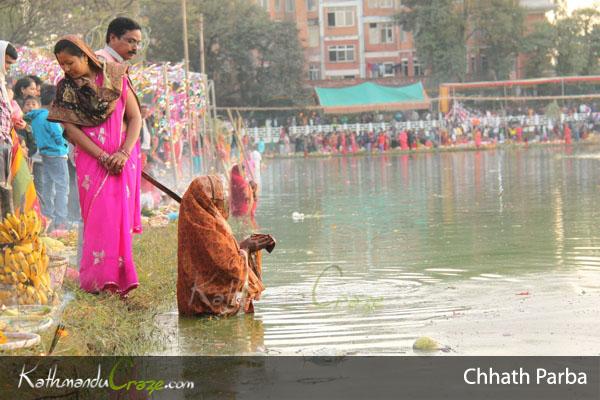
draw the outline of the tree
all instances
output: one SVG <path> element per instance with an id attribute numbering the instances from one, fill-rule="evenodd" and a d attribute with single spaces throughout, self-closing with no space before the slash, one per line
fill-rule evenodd
<path id="1" fill-rule="evenodd" d="M 468 38 L 473 37 L 487 58 L 494 80 L 508 79 L 516 57 L 520 50 L 523 37 L 525 13 L 517 0 L 480 0 L 472 2 L 465 2 L 470 6 L 465 10 L 469 23 L 469 31 Z"/>
<path id="2" fill-rule="evenodd" d="M 527 56 L 526 75 L 528 78 L 532 78 L 544 76 L 547 72 L 553 70 L 552 60 L 554 55 L 556 43 L 556 30 L 554 25 L 547 21 L 543 21 L 536 24 L 531 32 L 525 38 L 523 45 L 523 50 Z"/>
<path id="3" fill-rule="evenodd" d="M 260 7 L 245 0 L 200 0 L 192 3 L 188 1 L 188 14 L 190 57 L 190 67 L 194 70 L 199 71 L 199 16 L 201 12 L 204 16 L 204 31 L 207 75 L 215 81 L 218 106 L 249 106 L 290 105 L 302 103 L 307 99 L 302 86 L 302 79 L 304 72 L 304 57 L 302 48 L 298 39 L 296 26 L 292 23 L 271 21 L 265 11 Z M 180 2 L 175 0 L 145 0 L 141 13 L 147 18 L 152 34 L 148 57 L 152 59 L 175 61 L 181 61 L 183 57 Z"/>
<path id="4" fill-rule="evenodd" d="M 582 51 L 583 49 L 582 64 L 580 74 L 589 75 L 598 72 L 600 53 L 600 44 L 597 39 L 600 39 L 600 11 L 593 8 L 586 8 L 577 10 L 572 14 L 579 27 L 579 35 Z"/>
<path id="5" fill-rule="evenodd" d="M 49 0 L 0 0 L 0 37 L 16 44 L 35 46 L 43 46 L 50 45 L 59 37 L 66 34 L 83 34 L 92 46 L 100 46 L 104 41 L 104 34 L 109 21 L 119 15 L 136 15 L 138 0 L 79 0 L 68 5 L 64 2 Z"/>
<path id="6" fill-rule="evenodd" d="M 577 10 L 569 17 L 564 11 L 558 13 L 558 18 L 555 23 L 545 22 L 538 24 L 526 38 L 523 49 L 530 57 L 527 69 L 528 76 L 539 76 L 546 70 L 553 67 L 547 63 L 552 58 L 556 74 L 560 76 L 571 75 L 590 75 L 600 72 L 599 64 L 600 54 L 600 11 L 590 8 Z"/>
<path id="7" fill-rule="evenodd" d="M 412 32 L 419 58 L 425 65 L 432 79 L 437 82 L 458 81 L 463 80 L 466 72 L 466 50 L 464 42 L 465 30 L 465 20 L 453 0 L 405 0 L 402 4 L 409 8 L 396 16 L 396 21 L 401 24 L 404 30 Z"/>
<path id="8" fill-rule="evenodd" d="M 572 16 L 559 19 L 556 23 L 556 73 L 561 76 L 566 75 L 577 75 L 581 73 L 586 63 L 586 51 L 584 43 L 582 39 L 582 24 L 579 18 L 578 19 L 575 14 Z"/>

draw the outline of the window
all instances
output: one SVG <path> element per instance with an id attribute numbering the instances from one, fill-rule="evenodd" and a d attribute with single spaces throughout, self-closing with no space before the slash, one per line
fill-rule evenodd
<path id="1" fill-rule="evenodd" d="M 295 0 L 286 0 L 285 5 L 285 11 L 288 12 L 294 12 L 295 10 Z"/>
<path id="2" fill-rule="evenodd" d="M 393 43 L 393 29 L 394 27 L 392 23 L 384 23 L 380 24 L 374 23 L 369 23 L 369 44 L 389 43 Z"/>
<path id="3" fill-rule="evenodd" d="M 403 59 L 401 63 L 402 73 L 404 77 L 408 77 L 409 75 L 409 64 L 407 59 Z"/>
<path id="4" fill-rule="evenodd" d="M 394 8 L 394 0 L 369 0 L 368 4 L 369 8 Z"/>
<path id="5" fill-rule="evenodd" d="M 395 71 L 394 64 L 392 63 L 384 63 L 384 72 L 383 76 L 386 77 L 391 77 L 395 76 Z"/>
<path id="6" fill-rule="evenodd" d="M 315 11 L 317 8 L 317 0 L 306 0 L 306 6 L 308 11 Z"/>
<path id="7" fill-rule="evenodd" d="M 354 45 L 339 45 L 337 46 L 330 46 L 328 51 L 329 53 L 329 61 L 334 63 L 339 62 L 354 62 Z"/>
<path id="8" fill-rule="evenodd" d="M 476 63 L 475 56 L 471 56 L 470 59 L 470 71 L 472 74 L 476 73 Z"/>
<path id="9" fill-rule="evenodd" d="M 313 25 L 309 25 L 308 28 L 308 47 L 318 47 L 319 45 L 320 34 L 319 27 Z"/>
<path id="10" fill-rule="evenodd" d="M 413 60 L 414 76 L 422 76 L 423 74 L 422 66 L 421 65 L 419 60 L 415 57 Z"/>
<path id="11" fill-rule="evenodd" d="M 281 0 L 275 0 L 275 9 L 276 11 L 280 11 L 281 9 Z"/>
<path id="12" fill-rule="evenodd" d="M 309 80 L 313 81 L 318 80 L 320 80 L 320 68 L 318 65 L 312 64 L 309 67 Z"/>
<path id="13" fill-rule="evenodd" d="M 394 27 L 392 23 L 384 23 L 379 25 L 379 31 L 380 35 L 381 43 L 393 43 L 393 29 Z"/>
<path id="14" fill-rule="evenodd" d="M 489 68 L 487 59 L 486 55 L 482 55 L 481 58 L 481 72 L 483 73 L 487 73 Z"/>
<path id="15" fill-rule="evenodd" d="M 354 26 L 354 12 L 352 8 L 340 8 L 333 11 L 328 11 L 328 26 L 333 27 L 343 27 Z"/>

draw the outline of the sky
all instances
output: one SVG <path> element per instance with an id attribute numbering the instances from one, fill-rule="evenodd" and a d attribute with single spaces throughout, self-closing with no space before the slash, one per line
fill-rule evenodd
<path id="1" fill-rule="evenodd" d="M 600 7 L 600 1 L 598 0 L 568 0 L 567 5 L 568 3 L 569 12 L 570 12 L 578 8 L 591 7 L 595 5 L 599 7 Z"/>

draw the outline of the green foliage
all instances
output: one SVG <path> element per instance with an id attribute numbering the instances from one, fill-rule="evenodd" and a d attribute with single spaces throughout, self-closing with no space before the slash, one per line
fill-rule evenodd
<path id="1" fill-rule="evenodd" d="M 557 33 L 554 25 L 547 21 L 543 21 L 536 24 L 531 32 L 525 38 L 522 50 L 528 57 L 526 68 L 526 76 L 530 78 L 545 76 L 553 67 L 551 63 L 555 48 L 557 38 L 556 37 Z"/>
<path id="2" fill-rule="evenodd" d="M 297 29 L 294 23 L 272 21 L 263 9 L 245 0 L 201 0 L 188 3 L 188 28 L 191 70 L 199 70 L 200 61 L 199 46 L 199 15 L 204 14 L 204 28 L 206 67 L 209 78 L 214 80 L 217 88 L 217 105 L 222 106 L 232 106 L 239 105 L 250 106 L 289 105 L 303 102 L 306 97 L 302 87 L 302 77 L 304 73 L 304 60 L 303 51 L 297 36 Z M 142 12 L 148 21 L 152 34 L 152 38 L 148 55 L 150 59 L 177 61 L 183 60 L 183 54 L 180 1 L 172 0 L 148 0 L 143 2 Z"/>
<path id="3" fill-rule="evenodd" d="M 523 9 L 519 6 L 518 2 L 513 0 L 479 0 L 472 5 L 468 11 L 468 17 L 471 27 L 470 36 L 474 36 L 486 57 L 495 80 L 508 79 L 516 56 L 519 52 L 523 35 L 525 14 Z"/>
<path id="4" fill-rule="evenodd" d="M 577 75 L 581 74 L 586 75 L 600 72 L 599 57 L 600 59 L 600 11 L 591 8 L 576 10 L 571 16 L 567 16 L 558 20 L 555 26 L 556 32 L 556 71 L 558 75 Z"/>
<path id="5" fill-rule="evenodd" d="M 402 3 L 409 8 L 396 16 L 397 22 L 402 25 L 404 30 L 412 32 L 413 34 L 419 58 L 425 65 L 433 80 L 438 82 L 457 81 L 463 80 L 466 70 L 466 48 L 464 44 L 464 38 L 466 25 L 463 17 L 453 0 L 407 0 Z"/>
<path id="6" fill-rule="evenodd" d="M 525 11 L 516 0 L 466 0 L 459 2 L 448 0 L 407 0 L 402 3 L 408 8 L 396 16 L 397 22 L 413 33 L 418 56 L 425 64 L 434 82 L 464 80 L 466 68 L 466 48 L 473 54 L 478 53 L 485 56 L 490 70 L 490 76 L 472 77 L 482 79 L 491 78 L 497 80 L 509 78 L 517 55 L 524 52 L 527 56 L 526 77 L 538 77 L 554 73 L 558 75 L 588 75 L 600 73 L 600 10 L 591 8 L 577 10 L 570 17 L 559 9 L 557 21 L 552 23 L 546 21 L 537 23 L 525 36 Z"/>
<path id="7" fill-rule="evenodd" d="M 68 3 L 52 0 L 0 0 L 0 37 L 16 44 L 24 44 L 32 46 L 43 46 L 52 45 L 58 37 L 67 34 L 82 34 L 94 47 L 99 46 L 103 43 L 107 25 L 115 17 L 121 15 L 136 15 L 138 0 L 80 0 L 76 2 Z"/>

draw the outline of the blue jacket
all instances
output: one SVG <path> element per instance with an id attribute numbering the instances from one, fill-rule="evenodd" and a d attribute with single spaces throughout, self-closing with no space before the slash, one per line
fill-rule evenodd
<path id="1" fill-rule="evenodd" d="M 40 154 L 46 156 L 66 156 L 68 153 L 68 147 L 67 142 L 63 136 L 63 129 L 60 124 L 47 121 L 48 113 L 49 113 L 47 109 L 35 109 L 26 114 L 26 120 L 30 121 L 31 128 Z"/>

